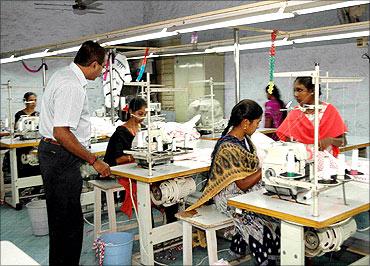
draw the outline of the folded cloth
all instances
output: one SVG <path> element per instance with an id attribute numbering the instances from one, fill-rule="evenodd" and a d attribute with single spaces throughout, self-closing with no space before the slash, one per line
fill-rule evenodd
<path id="1" fill-rule="evenodd" d="M 130 198 L 132 194 L 133 200 L 135 204 L 136 209 L 137 207 L 137 187 L 136 182 L 132 182 L 132 193 L 130 191 L 130 182 L 128 178 L 119 178 L 118 181 L 124 188 L 126 192 L 125 195 L 125 197 L 122 203 L 120 210 L 124 213 L 131 219 L 132 215 L 132 202 Z"/>

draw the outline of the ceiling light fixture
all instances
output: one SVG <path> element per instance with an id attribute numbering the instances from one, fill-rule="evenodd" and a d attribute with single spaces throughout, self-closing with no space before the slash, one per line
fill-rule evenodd
<path id="1" fill-rule="evenodd" d="M 303 9 L 295 11 L 293 12 L 299 15 L 301 15 L 313 13 L 330 10 L 336 9 L 353 6 L 365 4 L 369 4 L 370 2 L 368 1 L 344 1 L 344 2 L 316 7 Z"/>
<path id="2" fill-rule="evenodd" d="M 303 43 L 307 43 L 323 41 L 334 40 L 345 39 L 352 38 L 369 36 L 370 31 L 361 31 L 359 32 L 355 32 L 339 34 L 330 35 L 313 37 L 306 38 L 294 39 L 293 42 L 298 44 Z"/>
<path id="3" fill-rule="evenodd" d="M 262 22 L 272 21 L 282 19 L 290 18 L 294 17 L 294 13 L 274 13 L 272 14 L 266 14 L 248 17 L 246 17 L 238 19 L 230 20 L 214 23 L 197 26 L 181 29 L 175 29 L 174 32 L 183 33 L 188 33 L 197 31 L 201 31 L 214 29 L 244 25 Z"/>
<path id="4" fill-rule="evenodd" d="M 155 54 L 151 53 L 151 54 L 147 56 L 147 58 L 164 57 L 178 56 L 193 55 L 204 54 L 207 52 L 203 51 L 199 51 L 201 52 L 183 52 L 179 53 L 163 54 Z M 140 56 L 136 57 L 132 57 L 126 59 L 128 60 L 133 60 L 142 59 L 145 57 L 143 56 Z"/>
<path id="5" fill-rule="evenodd" d="M 80 49 L 81 45 L 80 46 L 72 47 L 64 49 L 54 51 L 47 54 L 47 56 L 51 56 L 56 55 L 68 53 L 76 52 Z"/>
<path id="6" fill-rule="evenodd" d="M 149 40 L 167 37 L 173 36 L 178 34 L 175 32 L 167 32 L 167 28 L 165 28 L 161 30 L 163 31 L 158 32 L 141 35 L 132 37 L 125 38 L 108 42 L 107 42 L 100 44 L 104 47 L 105 46 L 122 44 L 126 43 L 130 43 L 135 42 Z"/>
<path id="7" fill-rule="evenodd" d="M 239 45 L 239 50 L 251 50 L 255 49 L 266 48 L 271 46 L 271 41 L 267 41 L 263 42 L 260 42 L 244 44 Z M 225 46 L 210 48 L 205 50 L 206 53 L 219 53 L 230 52 L 234 51 L 234 47 L 235 46 L 231 45 L 229 46 Z M 285 46 L 292 45 L 294 41 L 288 41 L 286 37 L 285 39 L 276 41 L 274 42 L 275 46 Z"/>

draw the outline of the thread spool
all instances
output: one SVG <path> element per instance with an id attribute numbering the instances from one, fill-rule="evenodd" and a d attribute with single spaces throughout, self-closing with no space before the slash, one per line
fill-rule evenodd
<path id="1" fill-rule="evenodd" d="M 174 151 L 176 151 L 177 147 L 176 146 L 176 139 L 174 138 L 172 138 L 171 150 Z"/>
<path id="2" fill-rule="evenodd" d="M 287 156 L 287 176 L 289 177 L 293 177 L 295 172 L 295 164 L 294 153 L 292 149 L 289 149 Z"/>
<path id="3" fill-rule="evenodd" d="M 31 130 L 34 131 L 36 130 L 36 125 L 37 127 L 36 122 L 35 120 L 31 120 Z"/>
<path id="4" fill-rule="evenodd" d="M 343 154 L 338 154 L 338 158 L 336 159 L 338 159 L 337 168 L 337 176 L 340 177 L 344 177 L 345 173 L 345 155 Z"/>
<path id="5" fill-rule="evenodd" d="M 188 148 L 189 144 L 189 135 L 186 133 L 185 132 L 184 139 L 184 148 Z"/>
<path id="6" fill-rule="evenodd" d="M 157 139 L 157 150 L 158 152 L 162 152 L 163 150 L 163 145 L 162 136 L 158 135 L 156 139 Z"/>
<path id="7" fill-rule="evenodd" d="M 322 178 L 325 180 L 329 180 L 331 179 L 330 174 L 330 161 L 328 156 L 325 156 L 323 160 L 323 174 Z"/>
<path id="8" fill-rule="evenodd" d="M 352 175 L 357 175 L 358 173 L 358 159 L 359 153 L 358 149 L 354 149 L 352 152 L 352 161 L 350 173 Z"/>
<path id="9" fill-rule="evenodd" d="M 143 148 L 144 146 L 144 142 L 143 138 L 144 136 L 143 131 L 139 131 L 137 134 L 137 147 L 139 148 Z"/>

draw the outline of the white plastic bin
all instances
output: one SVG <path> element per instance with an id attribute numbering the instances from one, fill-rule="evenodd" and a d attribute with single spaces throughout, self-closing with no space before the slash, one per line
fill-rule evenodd
<path id="1" fill-rule="evenodd" d="M 36 236 L 43 236 L 48 234 L 48 221 L 47 214 L 46 201 L 44 200 L 36 200 L 29 202 L 26 206 L 28 211 L 29 217 L 31 221 L 33 234 Z"/>

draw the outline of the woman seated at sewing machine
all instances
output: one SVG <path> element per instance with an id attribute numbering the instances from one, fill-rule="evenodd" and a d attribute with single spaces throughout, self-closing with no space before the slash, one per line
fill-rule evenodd
<path id="1" fill-rule="evenodd" d="M 283 141 L 288 141 L 292 140 L 306 144 L 307 151 L 309 152 L 311 159 L 314 149 L 314 110 L 315 86 L 312 81 L 312 77 L 297 77 L 294 83 L 294 96 L 299 104 L 299 105 L 289 112 L 288 116 L 276 131 L 277 136 Z M 346 145 L 345 132 L 348 130 L 335 106 L 328 103 L 320 101 L 319 117 L 319 149 L 322 151 L 327 150 L 336 158 L 339 152 L 339 147 Z M 321 89 L 319 94 L 321 96 Z"/>
<path id="2" fill-rule="evenodd" d="M 145 118 L 147 111 L 146 112 L 147 104 L 143 98 L 137 97 L 130 101 L 129 106 L 128 120 L 122 125 L 117 127 L 116 130 L 111 137 L 108 144 L 104 159 L 105 162 L 111 166 L 113 166 L 136 162 L 132 155 L 124 154 L 123 150 L 131 150 L 133 141 L 138 131 L 140 131 L 141 125 Z M 128 179 L 124 178 L 120 178 L 119 181 L 125 188 L 123 192 L 125 198 L 120 209 L 130 217 L 132 214 L 132 203 L 130 197 L 130 187 Z M 176 220 L 174 215 L 177 211 L 178 205 L 176 204 L 169 207 L 164 208 L 164 212 L 166 213 L 166 218 L 167 224 Z M 133 196 L 136 201 L 136 183 L 132 183 L 133 191 Z"/>
<path id="3" fill-rule="evenodd" d="M 257 156 L 256 148 L 252 142 L 250 137 L 255 131 L 261 121 L 263 110 L 256 102 L 247 99 L 241 101 L 233 107 L 228 124 L 217 143 L 212 154 L 212 162 L 209 174 L 208 182 L 204 190 L 202 195 L 196 203 L 189 207 L 186 211 L 196 209 L 210 200 L 213 199 L 218 210 L 233 218 L 237 229 L 238 235 L 233 238 L 232 249 L 237 252 L 244 248 L 246 242 L 256 263 L 267 265 L 267 262 L 271 263 L 279 257 L 279 246 L 280 246 L 278 221 L 263 215 L 252 213 L 247 213 L 237 214 L 234 208 L 227 206 L 227 200 L 232 197 L 257 190 L 262 189 L 261 178 L 261 168 L 259 168 L 259 160 Z M 235 247 L 236 243 L 240 243 L 239 245 Z"/>
<path id="4" fill-rule="evenodd" d="M 19 111 L 15 115 L 15 130 L 19 129 L 17 123 L 22 116 L 39 116 L 39 112 L 36 109 L 37 99 L 37 95 L 33 92 L 26 92 L 23 97 L 23 101 L 25 105 L 25 108 Z M 38 175 L 40 174 L 40 170 L 38 165 L 34 166 L 27 163 L 22 162 L 21 157 L 30 153 L 33 147 L 27 147 L 23 148 L 19 148 L 16 150 L 17 154 L 18 166 L 18 173 L 19 177 L 24 177 Z M 40 191 L 40 187 L 34 187 L 34 191 L 31 193 L 37 193 Z"/>
<path id="5" fill-rule="evenodd" d="M 15 129 L 17 129 L 17 123 L 21 116 L 39 116 L 39 112 L 35 110 L 36 106 L 37 99 L 37 95 L 35 93 L 31 92 L 27 92 L 24 94 L 23 101 L 25 104 L 25 108 L 19 111 L 15 114 Z"/>
<path id="6" fill-rule="evenodd" d="M 19 177 L 25 177 L 32 176 L 40 174 L 39 166 L 33 166 L 28 163 L 27 160 L 22 160 L 22 156 L 25 158 L 30 152 L 34 147 L 25 147 L 23 148 L 17 148 L 16 152 L 17 156 L 17 167 Z M 23 97 L 23 101 L 25 105 L 25 108 L 19 111 L 15 115 L 15 120 L 14 126 L 16 131 L 18 128 L 18 123 L 17 123 L 22 116 L 38 116 L 39 112 L 34 109 L 36 109 L 37 95 L 33 92 L 26 92 Z M 10 172 L 10 161 L 9 156 L 10 155 L 6 154 L 4 159 L 3 172 Z M 19 192 L 22 194 L 22 191 Z"/>

